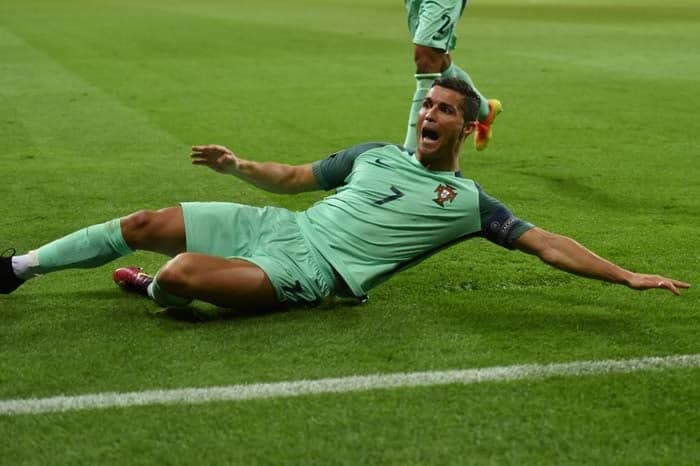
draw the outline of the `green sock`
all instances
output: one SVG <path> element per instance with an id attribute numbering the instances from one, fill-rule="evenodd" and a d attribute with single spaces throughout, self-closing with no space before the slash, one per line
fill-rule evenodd
<path id="1" fill-rule="evenodd" d="M 408 124 L 404 146 L 408 149 L 414 151 L 416 148 L 417 143 L 416 138 L 416 125 L 420 109 L 423 101 L 434 80 L 442 75 L 438 73 L 431 73 L 429 74 L 416 74 L 415 77 L 417 86 L 413 98 L 409 116 Z"/>
<path id="2" fill-rule="evenodd" d="M 455 77 L 467 82 L 480 97 L 480 106 L 478 115 L 478 119 L 482 121 L 486 119 L 489 113 L 489 108 L 487 99 L 481 94 L 468 74 L 453 62 L 452 62 L 446 70 L 442 72 L 442 77 Z"/>
<path id="3" fill-rule="evenodd" d="M 150 293 L 156 303 L 164 307 L 182 307 L 187 305 L 192 302 L 192 299 L 179 297 L 171 294 L 163 290 L 159 285 L 157 281 L 157 275 L 153 281 L 151 286 Z"/>
<path id="4" fill-rule="evenodd" d="M 126 244 L 121 232 L 120 219 L 114 219 L 107 222 L 82 229 L 56 240 L 41 247 L 37 250 L 38 258 L 38 265 L 32 268 L 32 273 L 43 274 L 70 268 L 91 268 L 99 266 L 118 258 L 129 254 L 134 251 Z"/>

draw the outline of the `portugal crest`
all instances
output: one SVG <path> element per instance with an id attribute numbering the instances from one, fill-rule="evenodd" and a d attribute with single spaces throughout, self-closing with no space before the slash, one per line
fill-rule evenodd
<path id="1" fill-rule="evenodd" d="M 449 185 L 441 184 L 433 191 L 437 193 L 437 197 L 432 200 L 442 207 L 444 207 L 445 202 L 449 201 L 451 204 L 457 195 L 456 189 Z"/>

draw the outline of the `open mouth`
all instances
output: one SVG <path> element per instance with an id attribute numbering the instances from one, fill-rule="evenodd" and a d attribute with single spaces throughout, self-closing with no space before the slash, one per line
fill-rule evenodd
<path id="1" fill-rule="evenodd" d="M 437 131 L 431 129 L 425 128 L 423 128 L 421 132 L 421 137 L 428 140 L 432 141 L 436 141 L 439 139 L 439 135 Z"/>

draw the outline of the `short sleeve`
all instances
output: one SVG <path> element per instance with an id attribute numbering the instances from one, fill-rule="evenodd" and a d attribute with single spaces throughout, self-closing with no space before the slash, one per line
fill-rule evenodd
<path id="1" fill-rule="evenodd" d="M 492 242 L 508 249 L 514 249 L 513 242 L 519 238 L 522 234 L 535 227 L 534 225 L 515 216 L 510 211 L 505 205 L 495 198 L 486 193 L 477 185 L 479 192 L 479 205 L 482 229 L 480 235 Z"/>
<path id="2" fill-rule="evenodd" d="M 326 158 L 315 162 L 312 165 L 313 173 L 320 187 L 325 190 L 329 190 L 334 189 L 344 184 L 347 177 L 351 172 L 355 161 L 358 156 L 369 150 L 387 145 L 387 143 L 373 142 L 355 145 L 332 154 Z"/>

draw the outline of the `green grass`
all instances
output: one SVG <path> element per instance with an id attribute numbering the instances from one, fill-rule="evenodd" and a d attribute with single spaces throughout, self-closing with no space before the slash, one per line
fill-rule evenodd
<path id="1" fill-rule="evenodd" d="M 245 157 L 301 163 L 316 160 L 342 147 L 368 140 L 402 140 L 413 86 L 411 50 L 401 1 L 381 0 L 227 2 L 220 0 L 62 2 L 5 0 L 0 6 L 0 244 L 23 251 L 84 226 L 144 208 L 157 208 L 188 200 L 223 200 L 303 209 L 324 194 L 277 196 L 188 164 L 190 144 L 214 142 L 228 145 Z M 350 375 L 699 353 L 700 299 L 694 287 L 679 298 L 658 291 L 640 292 L 574 277 L 542 266 L 536 259 L 474 240 L 443 252 L 375 289 L 365 307 L 334 306 L 192 323 L 159 314 L 150 302 L 121 293 L 110 281 L 113 266 L 136 263 L 152 271 L 164 262 L 158 255 L 141 253 L 96 270 L 64 272 L 39 279 L 0 299 L 0 399 L 340 377 Z M 700 10 L 696 1 L 473 1 L 460 24 L 455 61 L 470 72 L 482 92 L 503 100 L 505 111 L 494 129 L 496 139 L 485 153 L 464 150 L 461 169 L 525 220 L 570 236 L 628 268 L 673 276 L 698 286 L 700 170 L 697 163 Z M 0 418 L 0 465 L 85 464 L 694 464 L 700 456 L 699 369 L 382 391 L 188 406 L 158 406 Z"/>

